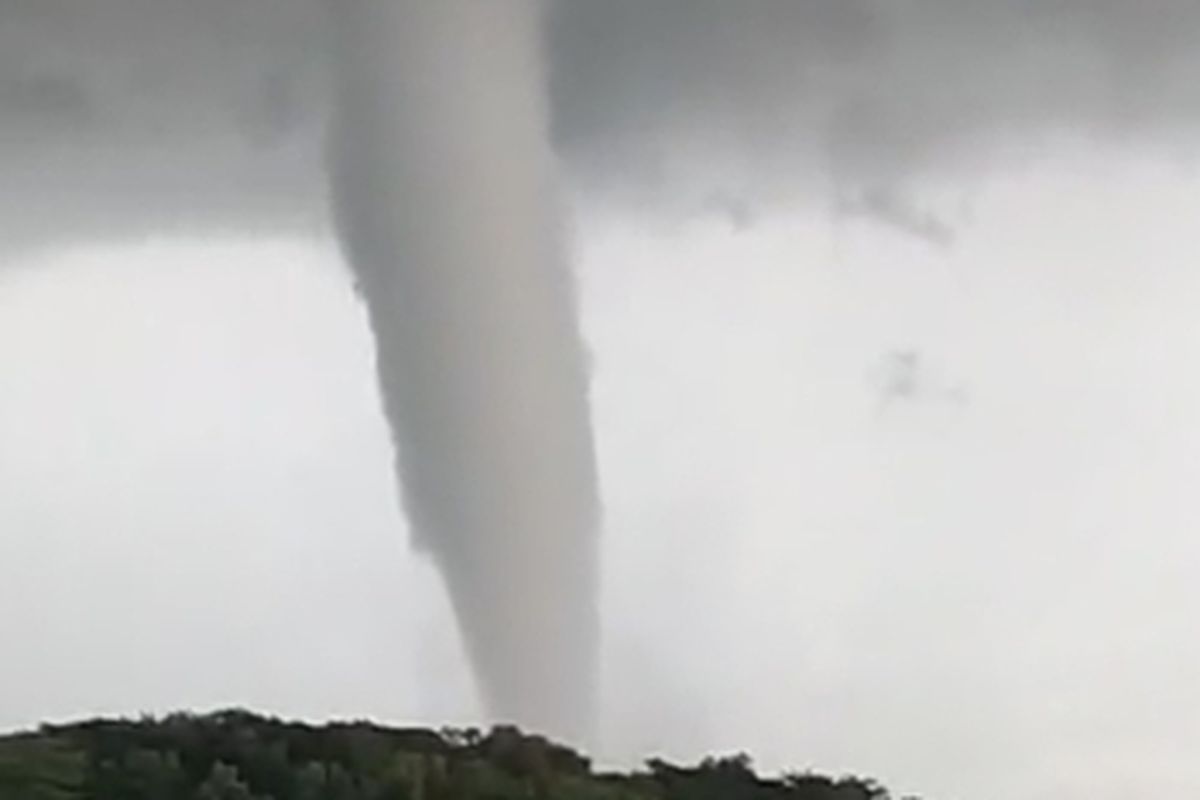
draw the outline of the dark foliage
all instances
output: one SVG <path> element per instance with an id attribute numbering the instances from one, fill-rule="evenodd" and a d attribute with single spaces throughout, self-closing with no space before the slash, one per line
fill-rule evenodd
<path id="1" fill-rule="evenodd" d="M 473 729 L 440 731 L 387 728 L 365 722 L 340 723 L 319 727 L 231 710 L 203 716 L 179 714 L 160 719 L 98 720 L 63 726 L 45 726 L 37 733 L 0 737 L 0 800 L 887 800 L 888 794 L 872 782 L 849 778 L 837 780 L 806 774 L 774 779 L 758 777 L 745 756 L 706 760 L 693 768 L 652 760 L 645 771 L 631 774 L 596 774 L 588 759 L 570 749 L 506 725 L 485 733 Z"/>

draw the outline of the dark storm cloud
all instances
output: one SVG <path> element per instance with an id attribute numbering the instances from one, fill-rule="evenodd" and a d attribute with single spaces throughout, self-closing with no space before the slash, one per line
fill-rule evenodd
<path id="1" fill-rule="evenodd" d="M 916 172 L 958 170 L 990 158 L 1022 158 L 1049 135 L 1084 135 L 1141 146 L 1182 144 L 1200 109 L 1200 57 L 1191 46 L 1200 32 L 1200 4 L 1175 0 L 1131 4 L 1112 0 L 893 0 L 745 0 L 558 0 L 549 4 L 548 46 L 554 140 L 575 182 L 590 187 L 637 189 L 638 195 L 666 202 L 686 192 L 697 206 L 717 191 L 749 206 L 874 182 L 895 183 Z M 0 0 L 0 156 L 9 242 L 69 233 L 100 235 L 182 225 L 312 227 L 323 203 L 323 140 L 330 104 L 330 16 L 339 6 L 314 0 Z"/>
<path id="2" fill-rule="evenodd" d="M 1192 126 L 1200 109 L 1200 72 L 1192 44 L 1200 30 L 1200 5 L 1176 0 L 1155 0 L 1141 4 L 1083 0 L 983 2 L 979 0 L 845 0 L 799 3 L 788 0 L 756 0 L 735 4 L 712 0 L 614 0 L 606 3 L 566 0 L 556 5 L 552 33 L 556 137 L 582 178 L 604 184 L 625 180 L 669 183 L 696 172 L 730 170 L 789 195 L 811 192 L 813 172 L 833 181 L 896 178 L 917 171 L 953 169 L 1035 146 L 1040 137 L 1064 133 L 1124 140 L 1168 139 L 1183 125 Z"/>
<path id="3" fill-rule="evenodd" d="M 226 230 L 233 232 L 314 228 L 322 213 L 321 134 L 328 66 L 326 25 L 315 4 L 276 0 L 184 2 L 180 0 L 0 0 L 0 212 L 6 221 L 0 244 L 8 249 L 40 246 L 51 240 L 139 236 L 156 232 Z"/>

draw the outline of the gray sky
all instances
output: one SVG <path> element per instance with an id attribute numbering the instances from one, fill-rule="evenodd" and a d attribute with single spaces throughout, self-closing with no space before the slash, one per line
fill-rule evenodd
<path id="1" fill-rule="evenodd" d="M 749 748 L 766 764 L 864 770 L 931 797 L 1116 797 L 1200 786 L 1186 743 L 1194 740 L 1200 651 L 1190 633 L 1196 517 L 1188 489 L 1197 458 L 1197 293 L 1188 210 L 1200 184 L 1172 168 L 1104 150 L 1054 154 L 1053 165 L 998 177 L 971 199 L 973 221 L 949 250 L 865 222 L 831 222 L 824 209 L 791 209 L 740 233 L 722 219 L 695 219 L 676 229 L 585 213 L 580 253 L 606 504 L 606 752 L 619 759 L 658 750 L 681 756 L 714 749 Z M 373 392 L 366 326 L 329 250 L 316 244 L 159 243 L 132 249 L 80 250 L 5 276 L 0 327 L 4 364 L 0 589 L 6 656 L 0 718 L 6 726 L 83 713 L 243 703 L 301 715 L 355 714 L 434 721 L 470 717 L 474 703 L 436 575 L 407 551 L 393 504 L 384 428 Z M 876 372 L 894 350 L 919 352 L 918 390 L 881 408 Z"/>
<path id="2" fill-rule="evenodd" d="M 1200 453 L 1195 205 L 1193 4 L 1158 0 L 1136 15 L 1116 3 L 1025 3 L 763 4 L 741 16 L 712 1 L 595 4 L 565 3 L 552 56 L 559 138 L 571 177 L 605 507 L 605 692 L 602 752 L 612 759 L 746 748 L 764 764 L 874 773 L 896 788 L 936 798 L 1110 798 L 1196 792 L 1200 776 L 1189 744 L 1200 738 L 1200 650 L 1189 620 L 1200 593 L 1189 571 L 1200 557 L 1191 481 Z M 0 727 L 91 713 L 245 704 L 288 714 L 441 721 L 470 718 L 477 708 L 446 601 L 433 569 L 408 552 L 373 375 L 369 331 L 332 246 L 304 230 L 312 143 L 300 133 L 258 160 L 244 138 L 166 137 L 169 169 L 115 191 L 111 154 L 159 151 L 107 122 L 80 128 L 91 140 L 39 195 L 2 201 L 27 213 L 26 239 L 44 241 L 41 212 L 74 197 L 81 233 L 190 227 L 185 236 L 17 255 L 0 278 L 0 615 Z M 66 78 L 3 84 L 0 123 L 9 136 L 92 93 L 62 89 L 81 75 L 111 92 L 106 119 L 149 132 L 174 131 L 169 73 L 142 112 L 121 114 L 120 75 L 50 52 L 43 68 Z M 197 48 L 194 90 L 216 129 L 243 131 L 226 113 L 244 106 Z M 271 239 L 206 233 L 207 211 L 273 230 Z M 224 50 L 230 70 L 260 63 L 256 50 Z M 300 88 L 296 120 L 318 105 L 319 90 Z M 147 196 L 172 198 L 148 218 L 138 216 Z M 896 354 L 913 354 L 897 393 Z M 203 205 L 187 226 L 173 215 Z M 53 25 L 51 10 L 28 24 Z"/>

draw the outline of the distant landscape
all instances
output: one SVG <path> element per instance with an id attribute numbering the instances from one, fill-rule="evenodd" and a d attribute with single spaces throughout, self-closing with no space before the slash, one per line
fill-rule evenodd
<path id="1" fill-rule="evenodd" d="M 623 774 L 595 771 L 588 757 L 542 737 L 502 725 L 487 732 L 471 729 L 390 728 L 363 721 L 314 725 L 264 717 L 240 709 L 201 715 L 178 713 L 163 718 L 99 719 L 64 725 L 45 725 L 37 731 L 0 737 L 0 800 L 518 800 L 889 800 L 893 796 L 874 781 L 853 777 L 831 778 L 806 772 L 766 778 L 755 773 L 750 758 L 743 754 L 705 759 L 698 765 L 682 766 L 651 758 L 641 770 Z"/>

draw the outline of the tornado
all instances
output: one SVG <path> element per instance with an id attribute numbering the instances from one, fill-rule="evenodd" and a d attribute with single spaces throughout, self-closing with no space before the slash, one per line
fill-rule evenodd
<path id="1" fill-rule="evenodd" d="M 334 219 L 375 334 L 379 384 L 394 439 L 395 469 L 416 547 L 430 555 L 442 574 L 488 716 L 575 741 L 589 739 L 594 719 L 598 644 L 598 499 L 585 364 L 550 133 L 541 3 L 530 0 L 338 0 L 329 13 L 335 30 L 334 103 L 329 163 Z"/>

